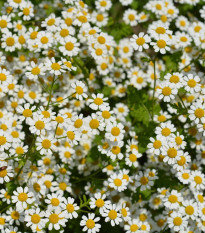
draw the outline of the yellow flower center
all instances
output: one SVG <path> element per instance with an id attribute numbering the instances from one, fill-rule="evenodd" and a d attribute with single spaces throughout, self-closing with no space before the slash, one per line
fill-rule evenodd
<path id="1" fill-rule="evenodd" d="M 125 46 L 123 49 L 124 54 L 125 53 L 128 53 L 129 51 L 129 47 Z"/>
<path id="2" fill-rule="evenodd" d="M 62 29 L 60 32 L 60 36 L 63 37 L 65 37 L 69 35 L 69 33 L 68 29 Z"/>
<path id="3" fill-rule="evenodd" d="M 188 40 L 187 37 L 182 37 L 179 39 L 183 42 L 186 42 Z"/>
<path id="4" fill-rule="evenodd" d="M 59 188 L 64 191 L 66 190 L 67 186 L 68 185 L 64 182 L 60 182 L 62 183 L 59 183 Z"/>
<path id="5" fill-rule="evenodd" d="M 168 9 L 167 13 L 172 15 L 173 13 L 174 15 L 174 10 L 172 9 Z"/>
<path id="6" fill-rule="evenodd" d="M 71 42 L 67 42 L 65 45 L 66 50 L 71 51 L 73 50 L 74 46 L 75 45 Z"/>
<path id="7" fill-rule="evenodd" d="M 140 182 L 143 186 L 144 185 L 148 184 L 149 180 L 147 177 L 144 176 L 140 178 Z"/>
<path id="8" fill-rule="evenodd" d="M 132 224 L 130 227 L 130 231 L 132 232 L 136 232 L 139 228 L 136 224 Z"/>
<path id="9" fill-rule="evenodd" d="M 162 144 L 160 140 L 156 140 L 153 144 L 153 146 L 155 149 L 159 149 L 160 148 Z"/>
<path id="10" fill-rule="evenodd" d="M 51 181 L 48 180 L 44 182 L 45 186 L 48 188 L 50 188 L 52 184 Z"/>
<path id="11" fill-rule="evenodd" d="M 57 116 L 55 119 L 57 123 L 63 123 L 64 122 L 64 118 L 60 116 Z"/>
<path id="12" fill-rule="evenodd" d="M 86 222 L 86 224 L 87 228 L 91 229 L 95 227 L 95 223 L 94 220 L 90 219 L 89 218 Z"/>
<path id="13" fill-rule="evenodd" d="M 20 193 L 18 196 L 18 200 L 22 202 L 24 202 L 28 199 L 28 195 L 25 193 Z"/>
<path id="14" fill-rule="evenodd" d="M 200 108 L 196 109 L 194 113 L 197 118 L 201 118 L 204 117 L 204 110 Z"/>
<path id="15" fill-rule="evenodd" d="M 168 128 L 163 128 L 161 133 L 162 133 L 163 136 L 169 136 L 171 132 L 172 131 Z"/>
<path id="16" fill-rule="evenodd" d="M 177 196 L 173 195 L 170 195 L 168 199 L 169 202 L 172 203 L 176 203 L 178 200 Z"/>
<path id="17" fill-rule="evenodd" d="M 162 94 L 165 96 L 169 96 L 171 93 L 171 88 L 169 87 L 164 87 L 162 90 Z"/>
<path id="18" fill-rule="evenodd" d="M 61 68 L 61 66 L 57 63 L 53 63 L 51 66 L 52 69 L 55 70 L 60 70 Z"/>
<path id="19" fill-rule="evenodd" d="M 7 140 L 6 141 L 6 137 L 2 136 L 0 136 L 0 146 L 1 146 L 5 144 L 6 144 Z"/>
<path id="20" fill-rule="evenodd" d="M 2 82 L 7 80 L 7 77 L 4 73 L 0 73 L 0 81 L 2 81 Z"/>
<path id="21" fill-rule="evenodd" d="M 83 123 L 82 119 L 77 119 L 74 124 L 74 125 L 76 128 L 80 128 L 83 124 Z"/>
<path id="22" fill-rule="evenodd" d="M 5 169 L 3 170 L 1 170 L 0 173 L 0 177 L 2 177 L 2 178 L 6 176 L 7 174 L 7 170 Z"/>
<path id="23" fill-rule="evenodd" d="M 157 46 L 160 48 L 165 48 L 166 46 L 166 41 L 165 41 L 161 39 L 157 41 Z"/>
<path id="24" fill-rule="evenodd" d="M 22 114 L 23 114 L 24 117 L 31 117 L 32 115 L 32 111 L 29 109 L 25 109 Z"/>
<path id="25" fill-rule="evenodd" d="M 134 21 L 135 19 L 135 15 L 131 14 L 129 14 L 128 18 L 130 21 Z"/>
<path id="26" fill-rule="evenodd" d="M 147 218 L 147 215 L 143 213 L 139 215 L 139 217 L 140 221 L 144 222 Z"/>
<path id="27" fill-rule="evenodd" d="M 47 25 L 50 26 L 54 25 L 55 21 L 55 19 L 50 19 L 47 21 Z"/>
<path id="28" fill-rule="evenodd" d="M 118 154 L 119 154 L 121 150 L 119 146 L 113 146 L 111 152 L 112 150 L 112 153 L 117 155 Z"/>
<path id="29" fill-rule="evenodd" d="M 69 213 L 73 213 L 74 211 L 74 206 L 71 204 L 67 204 L 66 208 Z"/>
<path id="30" fill-rule="evenodd" d="M 165 34 L 166 32 L 165 28 L 162 27 L 158 27 L 155 29 L 156 33 L 161 34 Z"/>
<path id="31" fill-rule="evenodd" d="M 43 44 L 47 44 L 49 40 L 46 36 L 43 36 L 41 39 L 41 43 Z"/>
<path id="32" fill-rule="evenodd" d="M 75 136 L 75 133 L 73 131 L 69 131 L 67 132 L 67 136 L 70 140 L 74 140 Z"/>
<path id="33" fill-rule="evenodd" d="M 40 222 L 41 218 L 38 214 L 33 214 L 31 217 L 31 222 L 35 224 L 38 224 Z"/>
<path id="34" fill-rule="evenodd" d="M 28 8 L 24 8 L 23 10 L 23 14 L 27 16 L 30 14 L 30 9 Z"/>
<path id="35" fill-rule="evenodd" d="M 1 21 L 0 19 L 0 27 L 2 28 L 6 28 L 7 26 L 7 21 L 2 19 Z"/>
<path id="36" fill-rule="evenodd" d="M 104 37 L 103 36 L 99 36 L 98 39 L 97 39 L 100 44 L 105 44 L 106 41 Z"/>
<path id="37" fill-rule="evenodd" d="M 190 175 L 187 173 L 183 173 L 182 175 L 183 179 L 189 179 Z"/>
<path id="38" fill-rule="evenodd" d="M 194 30 L 195 32 L 199 32 L 201 30 L 201 26 L 195 26 Z"/>
<path id="39" fill-rule="evenodd" d="M 103 104 L 103 102 L 102 98 L 98 98 L 98 97 L 94 99 L 94 103 L 99 106 L 99 105 Z"/>
<path id="40" fill-rule="evenodd" d="M 138 77 L 137 80 L 138 85 L 139 84 L 143 83 L 144 79 L 142 77 Z"/>
<path id="41" fill-rule="evenodd" d="M 197 184 L 201 184 L 202 182 L 202 178 L 200 176 L 196 176 L 195 175 L 194 180 L 196 183 Z"/>
<path id="42" fill-rule="evenodd" d="M 59 219 L 58 215 L 54 213 L 50 215 L 49 218 L 50 223 L 54 224 L 58 223 Z"/>
<path id="43" fill-rule="evenodd" d="M 59 199 L 55 198 L 52 198 L 51 200 L 51 204 L 54 206 L 58 206 L 60 202 Z"/>
<path id="44" fill-rule="evenodd" d="M 155 6 L 157 10 L 161 10 L 162 8 L 163 7 L 159 4 L 156 4 Z"/>
<path id="45" fill-rule="evenodd" d="M 95 51 L 95 52 L 97 56 L 101 56 L 103 54 L 103 50 L 101 48 L 97 48 Z"/>
<path id="46" fill-rule="evenodd" d="M 102 113 L 102 117 L 105 119 L 109 119 L 111 115 L 109 111 L 104 110 Z"/>
<path id="47" fill-rule="evenodd" d="M 10 37 L 9 36 L 6 40 L 7 47 L 8 46 L 13 46 L 15 42 L 14 38 Z"/>
<path id="48" fill-rule="evenodd" d="M 108 214 L 108 217 L 113 220 L 117 218 L 117 212 L 114 210 L 110 210 Z"/>
<path id="49" fill-rule="evenodd" d="M 186 158 L 183 156 L 181 156 L 181 159 L 177 161 L 177 163 L 179 166 L 183 166 L 186 162 Z"/>
<path id="50" fill-rule="evenodd" d="M 114 184 L 118 187 L 122 185 L 122 183 L 121 179 L 117 178 L 115 179 L 114 180 Z"/>
<path id="51" fill-rule="evenodd" d="M 100 2 L 100 5 L 103 7 L 107 6 L 107 2 L 103 0 L 103 1 Z"/>
<path id="52" fill-rule="evenodd" d="M 96 119 L 92 119 L 89 124 L 90 128 L 95 129 L 97 129 L 99 126 L 99 121 Z"/>
<path id="53" fill-rule="evenodd" d="M 19 137 L 19 133 L 16 131 L 12 131 L 11 134 L 13 138 L 18 138 Z"/>
<path id="54" fill-rule="evenodd" d="M 177 150 L 174 148 L 169 148 L 167 152 L 167 155 L 171 158 L 175 158 L 177 155 Z"/>
<path id="55" fill-rule="evenodd" d="M 77 86 L 75 89 L 77 94 L 81 95 L 83 92 L 83 88 L 81 86 Z"/>
<path id="56" fill-rule="evenodd" d="M 145 39 L 142 37 L 140 37 L 136 39 L 136 43 L 140 46 L 141 46 L 145 43 Z"/>
<path id="57" fill-rule="evenodd" d="M 135 154 L 131 154 L 129 156 L 129 160 L 132 162 L 134 162 L 138 159 L 137 158 Z"/>
<path id="58" fill-rule="evenodd" d="M 103 207 L 104 205 L 104 200 L 102 199 L 97 199 L 95 203 L 95 205 L 99 208 Z"/>
<path id="59" fill-rule="evenodd" d="M 176 141 L 177 145 L 181 145 L 183 140 L 182 139 L 180 136 L 177 136 L 175 139 L 175 143 Z"/>
<path id="60" fill-rule="evenodd" d="M 39 120 L 35 122 L 35 126 L 38 130 L 42 130 L 45 126 L 45 123 L 42 121 Z"/>
<path id="61" fill-rule="evenodd" d="M 180 226 L 182 223 L 182 218 L 180 217 L 175 217 L 173 220 L 173 224 L 176 226 Z"/>
<path id="62" fill-rule="evenodd" d="M 114 136 L 118 136 L 120 133 L 120 129 L 117 127 L 113 127 L 111 131 L 111 134 Z"/>
<path id="63" fill-rule="evenodd" d="M 30 35 L 30 39 L 34 39 L 33 40 L 37 38 L 38 32 L 36 31 L 32 32 Z"/>
<path id="64" fill-rule="evenodd" d="M 194 208 L 191 206 L 187 206 L 185 209 L 186 214 L 191 215 L 194 213 Z"/>
<path id="65" fill-rule="evenodd" d="M 42 142 L 42 147 L 45 149 L 49 149 L 51 147 L 51 143 L 49 139 L 44 139 Z"/>
<path id="66" fill-rule="evenodd" d="M 24 149 L 21 147 L 17 147 L 16 149 L 16 153 L 19 155 L 20 154 L 24 154 Z"/>
<path id="67" fill-rule="evenodd" d="M 33 186 L 33 187 L 36 192 L 40 192 L 41 188 L 41 187 L 38 183 L 34 183 Z"/>
<path id="68" fill-rule="evenodd" d="M 161 199 L 159 198 L 154 198 L 153 202 L 155 205 L 159 205 L 161 203 Z"/>
<path id="69" fill-rule="evenodd" d="M 19 219 L 20 215 L 17 211 L 13 211 L 11 214 L 12 219 L 17 220 Z"/>
<path id="70" fill-rule="evenodd" d="M 187 83 L 189 87 L 193 88 L 194 87 L 196 86 L 196 81 L 194 79 L 190 79 Z"/>
<path id="71" fill-rule="evenodd" d="M 179 81 L 179 77 L 176 75 L 172 75 L 170 78 L 170 82 L 174 83 L 178 83 Z"/>
<path id="72" fill-rule="evenodd" d="M 5 223 L 5 219 L 2 217 L 0 217 L 0 225 L 4 225 Z"/>

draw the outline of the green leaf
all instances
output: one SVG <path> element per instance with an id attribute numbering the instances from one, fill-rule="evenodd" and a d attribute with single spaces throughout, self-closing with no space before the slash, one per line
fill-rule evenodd
<path id="1" fill-rule="evenodd" d="M 137 10 L 138 6 L 139 6 L 139 2 L 137 1 L 133 1 L 131 4 L 131 8 L 135 10 Z"/>
<path id="2" fill-rule="evenodd" d="M 114 28 L 113 26 L 109 28 L 106 28 L 106 30 L 109 34 L 113 36 L 117 42 L 121 39 L 125 37 L 127 37 L 133 34 L 133 31 L 131 26 L 124 23 L 115 23 Z"/>
<path id="3" fill-rule="evenodd" d="M 140 59 L 144 62 L 150 62 L 152 60 L 148 57 L 143 57 Z"/>
<path id="4" fill-rule="evenodd" d="M 152 192 L 151 190 L 146 190 L 139 192 L 142 194 L 143 200 L 149 200 L 151 196 Z"/>
<path id="5" fill-rule="evenodd" d="M 150 118 L 149 113 L 146 107 L 142 104 L 140 105 L 130 113 L 132 117 L 133 116 L 134 117 L 136 121 L 140 121 L 144 123 L 143 124 L 147 125 L 149 121 Z"/>
<path id="6" fill-rule="evenodd" d="M 102 92 L 105 96 L 110 96 L 112 91 L 112 88 L 105 86 L 104 85 Z"/>

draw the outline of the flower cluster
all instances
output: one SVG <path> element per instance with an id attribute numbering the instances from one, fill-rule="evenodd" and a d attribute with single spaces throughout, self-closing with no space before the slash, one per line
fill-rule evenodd
<path id="1" fill-rule="evenodd" d="M 0 196 L 0 232 L 5 233 L 87 232 L 91 233 L 107 231 L 133 233 L 163 232 L 196 233 L 205 231 L 205 138 L 205 82 L 204 78 L 205 64 L 205 6 L 202 0 L 148 0 L 144 1 L 126 0 L 113 1 L 109 0 L 58 0 L 50 1 L 8 0 L 3 2 L 0 18 Z"/>

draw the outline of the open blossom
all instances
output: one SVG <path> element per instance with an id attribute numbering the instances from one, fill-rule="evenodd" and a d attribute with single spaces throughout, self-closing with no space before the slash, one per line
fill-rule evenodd
<path id="1" fill-rule="evenodd" d="M 143 51 L 142 50 L 144 49 L 142 48 L 147 49 L 149 48 L 149 47 L 148 43 L 152 40 L 150 38 L 147 34 L 146 36 L 142 31 L 137 37 L 137 35 L 133 35 L 133 37 L 129 40 L 131 40 L 131 44 L 135 50 Z"/>

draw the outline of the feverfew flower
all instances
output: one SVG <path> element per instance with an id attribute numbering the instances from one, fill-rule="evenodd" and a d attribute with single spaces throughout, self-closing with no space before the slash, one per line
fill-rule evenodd
<path id="1" fill-rule="evenodd" d="M 85 84 L 81 81 L 76 81 L 76 82 L 71 84 L 72 88 L 74 89 L 75 97 L 80 100 L 83 100 L 83 98 L 87 98 L 88 95 L 85 93 L 87 92 L 87 88 Z"/>
<path id="2" fill-rule="evenodd" d="M 101 227 L 101 225 L 95 222 L 98 222 L 100 219 L 100 217 L 95 217 L 95 214 L 93 213 L 89 213 L 87 218 L 84 214 L 82 217 L 82 220 L 80 221 L 80 225 L 83 226 L 83 229 L 81 230 L 86 231 L 89 233 L 92 233 L 99 232 Z"/>
<path id="3" fill-rule="evenodd" d="M 140 32 L 138 36 L 136 35 L 132 35 L 134 36 L 130 39 L 131 43 L 131 44 L 135 50 L 143 51 L 142 50 L 144 49 L 142 48 L 147 49 L 149 48 L 149 47 L 148 43 L 152 41 L 151 40 L 150 37 L 146 34 L 145 34 L 142 32 Z"/>
<path id="4" fill-rule="evenodd" d="M 22 187 L 18 187 L 13 193 L 12 200 L 12 202 L 16 204 L 17 211 L 18 210 L 23 210 L 27 208 L 28 204 L 32 204 L 35 200 L 33 193 L 28 191 L 28 187 L 26 187 L 23 189 Z"/>

